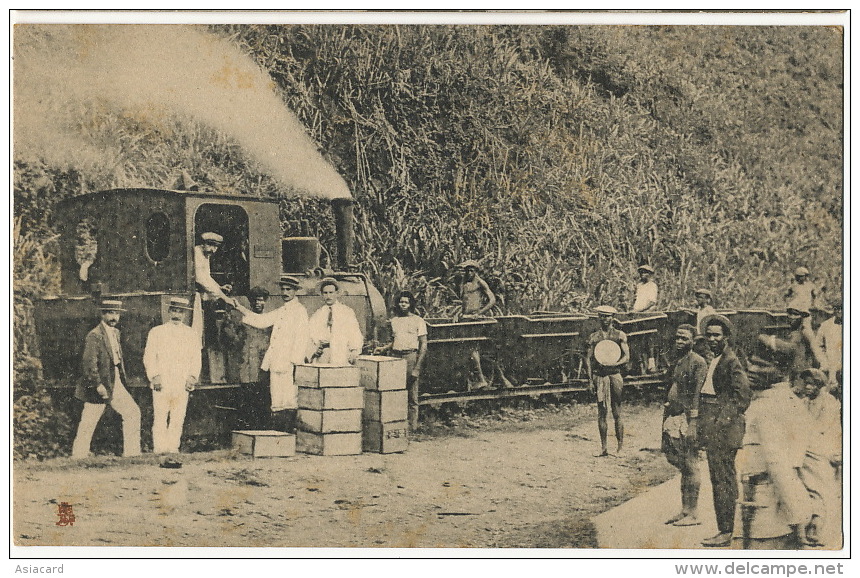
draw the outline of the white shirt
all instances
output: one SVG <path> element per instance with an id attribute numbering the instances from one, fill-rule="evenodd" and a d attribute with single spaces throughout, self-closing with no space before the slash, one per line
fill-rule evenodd
<path id="1" fill-rule="evenodd" d="M 103 322 L 102 323 L 103 327 L 108 338 L 108 342 L 111 349 L 112 359 L 114 365 L 117 366 L 122 363 L 122 355 L 119 340 L 119 331 L 115 328 L 110 326 Z"/>
<path id="2" fill-rule="evenodd" d="M 633 306 L 633 312 L 642 312 L 652 309 L 656 306 L 658 298 L 658 288 L 655 282 L 652 280 L 645 283 L 637 282 L 635 302 Z"/>
<path id="3" fill-rule="evenodd" d="M 392 349 L 396 351 L 417 350 L 419 346 L 419 337 L 427 335 L 427 329 L 426 322 L 419 316 L 412 313 L 406 316 L 396 316 L 391 318 L 390 321 L 394 337 Z"/>
<path id="4" fill-rule="evenodd" d="M 717 356 L 710 362 L 706 376 L 706 378 L 701 390 L 702 394 L 716 395 L 716 393 L 713 384 L 713 375 L 716 367 L 718 363 L 721 358 L 722 354 Z"/>
<path id="5" fill-rule="evenodd" d="M 263 329 L 273 327 L 268 348 L 261 364 L 261 369 L 265 371 L 280 372 L 291 372 L 294 364 L 303 362 L 310 346 L 308 313 L 306 309 L 298 300 L 294 298 L 277 309 L 269 312 L 260 314 L 249 312 L 243 318 L 243 322 L 253 327 Z"/>
<path id="6" fill-rule="evenodd" d="M 310 334 L 314 349 L 327 340 L 330 347 L 331 365 L 347 365 L 350 354 L 356 355 L 361 351 L 363 344 L 363 337 L 355 313 L 353 309 L 339 302 L 335 302 L 331 307 L 324 305 L 314 312 L 309 321 Z M 328 325 L 330 310 L 331 312 L 332 326 Z"/>
<path id="7" fill-rule="evenodd" d="M 168 322 L 151 329 L 148 335 L 143 360 L 147 376 L 150 381 L 155 377 L 159 377 L 163 387 L 184 387 L 187 378 L 192 378 L 196 381 L 199 376 L 201 365 L 201 348 L 197 333 L 190 327 L 182 323 L 178 324 Z"/>
<path id="8" fill-rule="evenodd" d="M 211 277 L 210 258 L 204 254 L 202 246 L 196 245 L 194 248 L 194 260 L 195 282 L 202 286 L 208 294 L 227 300 L 226 297 L 221 289 L 219 284 Z"/>
<path id="9" fill-rule="evenodd" d="M 818 344 L 824 352 L 827 366 L 821 369 L 831 371 L 842 370 L 842 353 L 843 325 L 835 323 L 834 318 L 830 318 L 823 322 L 819 328 L 817 334 Z"/>

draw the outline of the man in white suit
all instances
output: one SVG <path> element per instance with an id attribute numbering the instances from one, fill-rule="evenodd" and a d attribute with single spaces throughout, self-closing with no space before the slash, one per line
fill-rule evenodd
<path id="1" fill-rule="evenodd" d="M 183 429 L 189 394 L 196 386 L 201 368 L 201 348 L 197 333 L 185 323 L 186 313 L 192 309 L 187 298 L 171 297 L 168 308 L 168 322 L 151 329 L 148 335 L 143 360 L 153 397 L 153 410 L 154 416 L 152 432 L 154 453 L 178 453 Z"/>
<path id="2" fill-rule="evenodd" d="M 270 372 L 270 383 L 272 422 L 272 428 L 290 432 L 295 430 L 297 407 L 297 388 L 294 382 L 294 364 L 304 362 L 309 346 L 308 319 L 307 310 L 295 298 L 300 285 L 299 278 L 283 274 L 280 279 L 281 293 L 284 305 L 270 312 L 259 314 L 237 303 L 237 308 L 244 314 L 242 322 L 259 329 L 272 328 L 269 345 L 261 365 L 261 369 Z"/>
<path id="3" fill-rule="evenodd" d="M 310 362 L 336 365 L 346 365 L 354 362 L 357 357 L 361 352 L 363 345 L 363 337 L 354 310 L 338 301 L 340 289 L 338 282 L 329 277 L 322 280 L 320 284 L 320 292 L 324 300 L 324 305 L 317 310 L 310 318 L 310 335 L 315 349 Z"/>

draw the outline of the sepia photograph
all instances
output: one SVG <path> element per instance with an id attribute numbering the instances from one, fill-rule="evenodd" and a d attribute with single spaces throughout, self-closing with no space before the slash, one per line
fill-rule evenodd
<path id="1" fill-rule="evenodd" d="M 843 471 L 850 393 L 843 385 L 843 313 L 849 294 L 846 226 L 849 11 L 771 12 L 143 12 L 133 13 L 13 11 L 10 16 L 11 220 L 10 550 L 14 557 L 143 556 L 254 557 L 259 547 L 272 557 L 751 557 L 846 558 L 850 556 L 850 466 Z"/>

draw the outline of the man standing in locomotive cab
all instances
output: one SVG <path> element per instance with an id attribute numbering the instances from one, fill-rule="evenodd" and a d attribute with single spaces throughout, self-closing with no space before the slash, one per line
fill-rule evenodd
<path id="1" fill-rule="evenodd" d="M 697 513 L 700 482 L 699 447 L 696 439 L 699 410 L 699 398 L 707 370 L 707 362 L 693 350 L 695 328 L 689 324 L 682 324 L 677 327 L 675 335 L 675 349 L 678 357 L 671 371 L 664 416 L 662 438 L 662 449 L 669 462 L 681 471 L 681 511 L 667 520 L 665 524 L 672 524 L 676 526 L 691 526 L 700 524 Z"/>
<path id="2" fill-rule="evenodd" d="M 738 496 L 738 484 L 735 460 L 737 452 L 742 446 L 745 429 L 744 413 L 749 406 L 751 395 L 747 374 L 729 342 L 734 332 L 733 324 L 725 316 L 717 314 L 703 320 L 705 337 L 714 357 L 709 363 L 704 383 L 701 387 L 698 432 L 699 445 L 706 452 L 710 477 L 712 484 L 713 500 L 718 530 L 718 534 L 701 542 L 706 547 L 724 547 L 730 545 L 734 529 L 735 507 Z"/>
<path id="3" fill-rule="evenodd" d="M 361 352 L 363 345 L 363 336 L 353 308 L 339 302 L 340 287 L 338 282 L 334 278 L 328 277 L 322 280 L 318 287 L 325 303 L 311 317 L 309 321 L 311 339 L 313 344 L 313 353 L 311 357 L 311 362 L 335 365 L 345 365 L 353 363 Z"/>
<path id="4" fill-rule="evenodd" d="M 622 401 L 623 381 L 620 369 L 630 360 L 630 353 L 625 333 L 614 327 L 615 316 L 617 312 L 615 308 L 603 305 L 596 308 L 601 328 L 589 336 L 586 365 L 591 391 L 597 395 L 598 426 L 601 443 L 600 457 L 608 456 L 607 441 L 608 428 L 607 417 L 607 406 L 611 407 L 614 423 L 618 452 L 622 452 L 624 432 L 620 411 Z"/>
<path id="5" fill-rule="evenodd" d="M 85 402 L 72 449 L 72 458 L 83 458 L 88 457 L 93 434 L 108 404 L 122 416 L 123 456 L 127 457 L 140 455 L 140 409 L 125 387 L 127 381 L 119 331 L 116 327 L 123 311 L 122 300 L 106 299 L 100 303 L 101 322 L 86 335 L 82 363 L 82 379 L 76 386 L 76 398 Z"/>
<path id="6" fill-rule="evenodd" d="M 152 432 L 154 453 L 179 453 L 179 449 L 190 392 L 195 389 L 201 369 L 201 355 L 200 344 L 193 329 L 185 324 L 186 313 L 192 309 L 187 298 L 171 297 L 168 308 L 169 321 L 150 330 L 146 343 L 143 360 L 153 397 L 153 421 Z"/>
<path id="7" fill-rule="evenodd" d="M 235 305 L 234 300 L 225 294 L 233 289 L 230 285 L 220 286 L 211 275 L 211 258 L 220 248 L 223 242 L 223 236 L 213 232 L 204 232 L 201 236 L 201 243 L 194 246 L 194 269 L 197 291 L 193 313 L 192 326 L 201 338 L 208 363 L 209 380 L 214 384 L 225 381 L 224 369 L 225 365 L 224 352 L 220 349 L 218 310 L 219 301 Z"/>
<path id="8" fill-rule="evenodd" d="M 293 377 L 295 364 L 304 362 L 309 345 L 309 330 L 307 310 L 295 297 L 301 284 L 298 278 L 288 275 L 281 275 L 280 280 L 281 295 L 284 303 L 281 307 L 266 313 L 257 313 L 236 302 L 236 307 L 244 314 L 243 322 L 257 329 L 272 328 L 269 344 L 259 369 L 269 372 L 269 387 L 271 399 L 271 427 L 281 431 L 294 432 L 296 427 L 297 403 L 297 389 Z"/>

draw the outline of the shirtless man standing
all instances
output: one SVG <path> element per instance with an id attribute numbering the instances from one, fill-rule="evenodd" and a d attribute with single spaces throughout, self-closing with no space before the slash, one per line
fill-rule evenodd
<path id="1" fill-rule="evenodd" d="M 466 321 L 479 318 L 495 306 L 496 302 L 496 297 L 488 285 L 477 273 L 479 265 L 475 260 L 468 260 L 458 265 L 464 272 L 463 280 L 458 292 L 462 303 L 462 311 L 459 320 Z M 482 371 L 479 348 L 473 347 L 470 353 L 472 369 L 478 379 L 473 382 L 470 375 L 468 382 L 468 389 L 483 389 L 490 387 Z"/>

